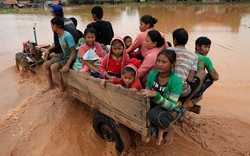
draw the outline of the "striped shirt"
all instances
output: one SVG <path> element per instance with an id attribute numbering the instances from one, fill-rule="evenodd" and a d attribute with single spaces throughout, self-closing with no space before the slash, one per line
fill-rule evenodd
<path id="1" fill-rule="evenodd" d="M 187 77 L 188 77 L 191 70 L 197 71 L 197 66 L 198 60 L 197 56 L 193 53 L 189 51 L 184 47 L 180 46 L 177 46 L 173 47 L 167 48 L 173 50 L 177 53 L 176 54 L 175 73 L 181 78 L 183 84 L 183 88 L 181 93 L 181 97 L 184 97 L 188 95 L 191 91 L 190 85 L 186 82 Z"/>

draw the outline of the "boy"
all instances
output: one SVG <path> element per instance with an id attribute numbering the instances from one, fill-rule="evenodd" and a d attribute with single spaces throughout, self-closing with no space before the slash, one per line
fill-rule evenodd
<path id="1" fill-rule="evenodd" d="M 205 37 L 200 37 L 196 40 L 195 44 L 195 48 L 196 50 L 195 54 L 197 55 L 198 59 L 198 63 L 197 70 L 204 70 L 206 69 L 208 73 L 207 73 L 202 85 L 200 89 L 192 98 L 192 99 L 201 100 L 202 96 L 206 89 L 212 85 L 215 80 L 216 82 L 219 78 L 219 74 L 218 73 L 213 66 L 212 62 L 209 57 L 207 57 L 208 52 L 209 54 L 211 44 L 211 40 L 209 38 Z"/>
<path id="2" fill-rule="evenodd" d="M 123 38 L 124 44 L 125 42 L 126 49 L 130 47 L 132 44 L 132 38 L 130 36 L 126 36 Z"/>
<path id="3" fill-rule="evenodd" d="M 172 47 L 168 48 L 175 51 L 177 56 L 175 66 L 175 73 L 182 79 L 183 87 L 182 92 L 180 96 L 180 101 L 182 101 L 184 107 L 190 108 L 194 106 L 198 106 L 199 107 L 197 112 L 195 113 L 199 113 L 200 109 L 200 106 L 194 104 L 191 100 L 199 85 L 201 85 L 201 82 L 203 82 L 205 75 L 205 74 L 204 70 L 200 70 L 195 74 L 197 70 L 197 63 L 198 59 L 196 55 L 193 53 L 188 51 L 185 47 L 186 44 L 188 40 L 188 35 L 187 31 L 183 28 L 179 28 L 175 30 L 174 30 L 172 34 L 173 38 L 173 43 L 174 47 Z"/>
<path id="4" fill-rule="evenodd" d="M 75 42 L 73 36 L 68 32 L 63 29 L 64 27 L 64 20 L 60 17 L 56 17 L 51 20 L 51 25 L 52 31 L 58 34 L 59 38 L 59 42 L 63 52 L 63 56 L 61 57 L 57 57 L 50 59 L 52 60 L 46 61 L 43 65 L 44 70 L 45 68 L 45 73 L 48 80 L 48 87 L 43 90 L 42 93 L 44 93 L 54 88 L 54 85 L 52 79 L 52 72 L 54 75 L 56 80 L 57 79 L 58 81 L 58 85 L 60 90 L 63 96 L 64 88 L 61 75 L 59 71 L 59 68 L 61 72 L 68 72 L 70 66 L 74 60 L 75 58 L 76 53 L 75 46 Z"/>
<path id="5" fill-rule="evenodd" d="M 87 25 L 87 28 L 93 28 L 95 29 L 97 33 L 96 38 L 96 42 L 99 42 L 100 44 L 109 45 L 111 41 L 114 36 L 114 34 L 112 26 L 110 22 L 102 20 L 103 14 L 103 10 L 100 6 L 96 6 L 92 8 L 91 13 L 95 22 L 91 23 Z"/>
<path id="6" fill-rule="evenodd" d="M 80 37 L 80 35 L 76 28 L 76 27 L 73 22 L 73 21 L 69 19 L 64 17 L 64 14 L 62 6 L 58 4 L 56 4 L 52 6 L 52 10 L 50 11 L 53 17 L 61 17 L 63 19 L 64 23 L 64 30 L 68 31 L 74 38 L 75 42 L 76 43 L 77 43 Z M 58 56 L 62 56 L 62 51 L 61 47 L 59 43 L 58 35 L 55 33 L 53 33 L 54 38 L 54 42 L 52 46 L 46 51 L 44 52 L 44 56 L 48 59 Z"/>

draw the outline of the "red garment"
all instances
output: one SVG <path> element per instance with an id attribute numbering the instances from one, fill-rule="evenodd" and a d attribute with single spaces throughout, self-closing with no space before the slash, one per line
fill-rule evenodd
<path id="1" fill-rule="evenodd" d="M 112 47 L 111 47 L 108 54 L 106 54 L 101 63 L 100 68 L 100 72 L 101 70 L 102 75 L 106 75 L 108 70 L 107 69 L 110 63 L 110 60 L 111 56 L 110 52 L 112 48 Z M 129 56 L 126 52 L 125 54 L 125 50 L 124 48 L 123 55 L 121 62 L 121 65 L 119 69 L 121 74 L 121 72 L 122 70 L 125 66 L 129 64 L 129 60 L 130 60 Z M 116 39 L 120 40 L 123 44 L 124 45 L 123 47 L 125 48 L 125 45 L 122 38 L 120 37 L 115 37 L 111 42 L 111 46 L 112 46 L 112 42 Z M 117 69 L 119 68 L 115 67 L 113 68 L 117 68 Z M 114 72 L 112 71 L 111 71 L 112 73 Z"/>
<path id="2" fill-rule="evenodd" d="M 140 81 L 138 77 L 138 76 L 137 72 L 138 74 L 137 68 L 132 64 L 130 64 L 126 66 L 123 68 L 130 66 L 128 67 L 132 67 L 135 71 L 136 75 L 135 78 L 136 76 L 135 81 L 127 88 L 134 88 L 138 90 L 139 92 L 142 88 L 143 90 L 143 88 Z M 125 87 L 125 84 L 122 78 L 113 78 L 113 82 L 111 83 L 115 84 L 119 84 Z"/>
<path id="3" fill-rule="evenodd" d="M 108 72 L 112 72 L 112 73 L 117 75 L 120 74 L 121 74 L 121 64 L 122 60 L 116 60 L 111 57 L 110 57 L 108 66 L 106 71 Z"/>

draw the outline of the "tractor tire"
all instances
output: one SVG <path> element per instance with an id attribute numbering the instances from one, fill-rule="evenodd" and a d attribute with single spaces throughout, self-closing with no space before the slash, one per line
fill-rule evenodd
<path id="1" fill-rule="evenodd" d="M 99 137 L 110 142 L 115 142 L 116 144 L 116 149 L 120 154 L 125 150 L 127 150 L 130 146 L 130 137 L 128 131 L 128 130 L 125 126 L 118 124 L 120 125 L 115 124 L 114 120 L 107 116 L 99 112 L 98 112 L 94 115 L 93 119 L 93 123 L 92 126 L 95 131 Z"/>
<path id="2" fill-rule="evenodd" d="M 20 52 L 16 53 L 15 60 L 16 58 L 16 65 L 19 71 L 27 71 L 29 68 L 29 63 L 27 58 L 27 54 L 23 52 Z"/>

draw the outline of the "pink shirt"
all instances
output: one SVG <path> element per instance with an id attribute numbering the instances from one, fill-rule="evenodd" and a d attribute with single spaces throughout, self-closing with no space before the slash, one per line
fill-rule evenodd
<path id="1" fill-rule="evenodd" d="M 134 41 L 131 46 L 127 49 L 126 48 L 126 53 L 132 52 L 133 51 L 138 48 L 140 48 L 141 54 L 144 58 L 146 56 L 146 52 L 147 50 L 145 46 L 146 37 L 148 32 L 148 31 L 153 30 L 154 30 L 154 28 L 150 28 L 145 31 L 140 33 L 139 33 Z"/>
<path id="2" fill-rule="evenodd" d="M 156 30 L 154 28 L 150 28 L 146 30 L 146 31 L 139 33 L 134 41 L 131 46 L 127 49 L 126 48 L 126 53 L 132 52 L 136 49 L 139 48 L 141 53 L 142 57 L 145 57 L 147 54 L 146 53 L 148 50 L 145 45 L 146 41 L 146 37 L 148 32 L 152 30 Z M 161 32 L 162 37 L 164 38 L 165 44 L 163 46 L 164 48 L 168 48 L 167 42 L 166 42 L 163 34 Z"/>
<path id="3" fill-rule="evenodd" d="M 78 52 L 79 53 L 79 57 L 81 58 L 85 55 L 84 54 L 91 48 L 85 43 L 81 45 Z M 100 43 L 96 42 L 94 44 L 95 53 L 100 57 L 103 57 L 101 55 L 103 52 L 104 51 Z M 82 61 L 82 65 L 84 68 L 85 65 L 84 61 Z"/>
<path id="4" fill-rule="evenodd" d="M 146 55 L 139 69 L 138 70 L 138 76 L 142 81 L 143 84 L 145 84 L 147 79 L 147 77 L 149 73 L 155 66 L 156 61 L 158 53 L 163 49 L 162 47 L 158 48 L 156 47 L 151 49 L 146 52 Z"/>

